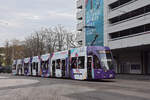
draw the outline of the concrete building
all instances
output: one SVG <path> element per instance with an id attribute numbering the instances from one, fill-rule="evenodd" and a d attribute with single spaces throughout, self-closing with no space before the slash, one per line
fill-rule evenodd
<path id="1" fill-rule="evenodd" d="M 85 45 L 85 27 L 84 29 L 85 23 L 85 0 L 77 0 L 77 4 L 76 2 L 77 8 L 77 12 L 76 16 L 77 20 L 77 28 L 76 26 L 77 31 L 78 35 L 77 33 L 77 42 L 81 45 Z"/>
<path id="2" fill-rule="evenodd" d="M 99 21 L 103 22 L 103 28 L 104 29 L 102 37 L 103 37 L 103 45 L 105 46 L 109 46 L 112 50 L 115 59 L 117 63 L 116 72 L 118 73 L 122 73 L 143 74 L 150 74 L 150 0 L 78 0 L 77 3 L 78 12 L 77 13 L 78 24 L 77 25 L 77 30 L 79 33 L 77 37 L 79 42 L 82 42 L 82 45 L 86 45 L 86 36 L 87 32 L 85 26 L 87 26 L 86 20 L 90 20 L 85 17 L 89 17 L 86 14 L 87 7 L 86 9 L 87 2 L 94 3 L 92 4 L 94 5 L 90 4 L 92 8 L 97 2 L 104 2 L 99 5 L 104 7 L 102 9 L 103 10 L 102 14 L 104 18 L 103 20 L 104 21 L 100 20 Z M 92 22 L 92 23 L 95 21 L 93 17 L 90 17 Z M 95 30 L 97 30 L 102 27 L 100 25 L 98 29 L 97 26 Z M 93 14 L 93 15 L 98 16 L 90 9 Z M 94 26 L 95 24 L 90 24 Z"/>
<path id="3" fill-rule="evenodd" d="M 105 15 L 104 18 L 106 22 L 106 24 L 104 24 L 104 35 L 105 45 L 110 47 L 112 50 L 116 60 L 118 64 L 116 71 L 119 73 L 124 73 L 143 74 L 150 74 L 150 0 L 104 0 L 104 6 L 105 10 L 104 11 Z"/>
<path id="4" fill-rule="evenodd" d="M 102 47 L 104 44 L 104 40 L 103 36 L 104 30 L 103 26 L 104 26 L 103 20 L 104 22 L 103 11 L 103 0 L 77 0 L 77 21 L 78 19 L 77 28 L 77 33 L 78 33 L 77 37 L 77 41 L 83 45 L 99 45 L 99 43 Z"/>

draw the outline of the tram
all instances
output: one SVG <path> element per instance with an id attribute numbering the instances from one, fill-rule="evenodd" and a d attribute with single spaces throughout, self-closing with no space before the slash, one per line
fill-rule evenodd
<path id="1" fill-rule="evenodd" d="M 115 78 L 113 67 L 114 66 L 113 61 L 112 55 L 109 48 L 107 47 L 102 47 L 91 46 L 87 47 L 84 47 L 71 49 L 71 74 L 72 72 L 71 77 L 73 79 L 83 80 L 90 79 L 108 79 Z"/>
<path id="2" fill-rule="evenodd" d="M 88 80 L 107 79 L 113 79 L 115 78 L 114 63 L 113 57 L 111 51 L 109 47 L 99 46 L 83 46 L 85 47 L 75 48 L 71 48 L 73 49 L 57 52 L 55 52 L 51 54 L 47 54 L 39 56 L 32 57 L 32 60 L 29 61 L 29 59 L 24 60 L 24 71 L 25 75 L 37 76 L 48 77 L 65 78 L 69 78 L 77 80 Z M 21 64 L 17 59 L 17 66 L 21 66 Z M 27 68 L 32 69 L 28 72 L 31 72 L 31 74 L 27 73 Z M 17 72 L 18 72 L 20 67 L 17 67 Z M 28 64 L 25 64 L 25 62 L 28 63 Z"/>

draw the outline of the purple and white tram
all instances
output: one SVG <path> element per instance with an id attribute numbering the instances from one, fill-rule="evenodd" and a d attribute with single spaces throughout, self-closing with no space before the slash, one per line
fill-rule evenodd
<path id="1" fill-rule="evenodd" d="M 112 54 L 110 49 L 108 48 L 110 47 L 96 46 L 85 46 L 83 47 L 70 49 L 70 50 L 63 51 L 57 52 L 50 54 L 43 55 L 40 57 L 38 56 L 32 57 L 31 65 L 29 69 L 31 69 L 31 73 L 30 75 L 34 76 L 51 77 L 66 78 L 70 78 L 78 80 L 98 79 L 113 79 L 115 78 L 114 63 Z M 17 60 L 17 73 L 21 74 L 20 70 L 21 66 L 21 60 Z M 25 62 L 29 63 L 29 59 Z M 26 76 L 27 73 L 26 72 L 28 71 L 24 71 Z"/>
<path id="2" fill-rule="evenodd" d="M 71 53 L 70 58 L 71 56 L 70 64 L 71 62 L 71 78 L 74 79 L 80 80 L 93 79 L 111 79 L 115 78 L 115 73 L 113 67 L 114 67 L 112 55 L 110 49 L 107 47 L 94 46 L 90 46 L 88 47 L 84 47 L 71 49 L 70 51 Z"/>

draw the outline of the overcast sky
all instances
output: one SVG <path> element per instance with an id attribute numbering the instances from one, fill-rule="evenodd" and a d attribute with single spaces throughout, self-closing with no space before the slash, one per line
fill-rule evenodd
<path id="1" fill-rule="evenodd" d="M 15 39 L 19 39 L 23 40 L 24 38 L 25 37 L 30 35 L 33 31 L 38 30 L 42 27 L 57 26 L 58 24 L 62 24 L 63 25 L 71 30 L 75 30 L 75 21 L 76 23 L 75 14 L 76 16 L 75 0 L 0 0 L 0 46 L 3 46 L 5 41 L 8 40 Z"/>

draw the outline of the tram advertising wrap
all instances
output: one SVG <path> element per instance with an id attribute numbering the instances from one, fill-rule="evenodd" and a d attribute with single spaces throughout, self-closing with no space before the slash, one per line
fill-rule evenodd
<path id="1" fill-rule="evenodd" d="M 85 47 L 73 48 L 69 50 L 54 52 L 50 54 L 44 54 L 40 56 L 38 56 L 26 58 L 23 61 L 22 59 L 14 60 L 13 65 L 12 63 L 13 70 L 12 68 L 13 75 L 22 75 L 29 76 L 27 75 L 34 76 L 48 77 L 63 78 L 69 78 L 77 80 L 105 79 L 115 79 L 114 64 L 113 56 L 109 47 L 99 46 L 83 46 Z M 24 66 L 24 67 L 21 66 L 25 65 Z M 32 62 L 31 60 L 32 58 Z M 16 66 L 17 64 L 17 68 Z M 29 74 L 28 72 L 29 70 Z M 31 75 L 30 73 L 31 71 Z"/>
<path id="2" fill-rule="evenodd" d="M 86 46 L 90 46 L 91 44 L 94 46 L 103 46 L 104 44 L 104 38 L 103 40 L 104 34 L 104 14 L 103 9 L 104 11 L 103 6 L 103 0 L 85 0 L 86 5 L 85 10 L 85 27 L 86 25 L 85 30 Z M 92 44 L 92 43 L 94 40 L 95 42 Z"/>

